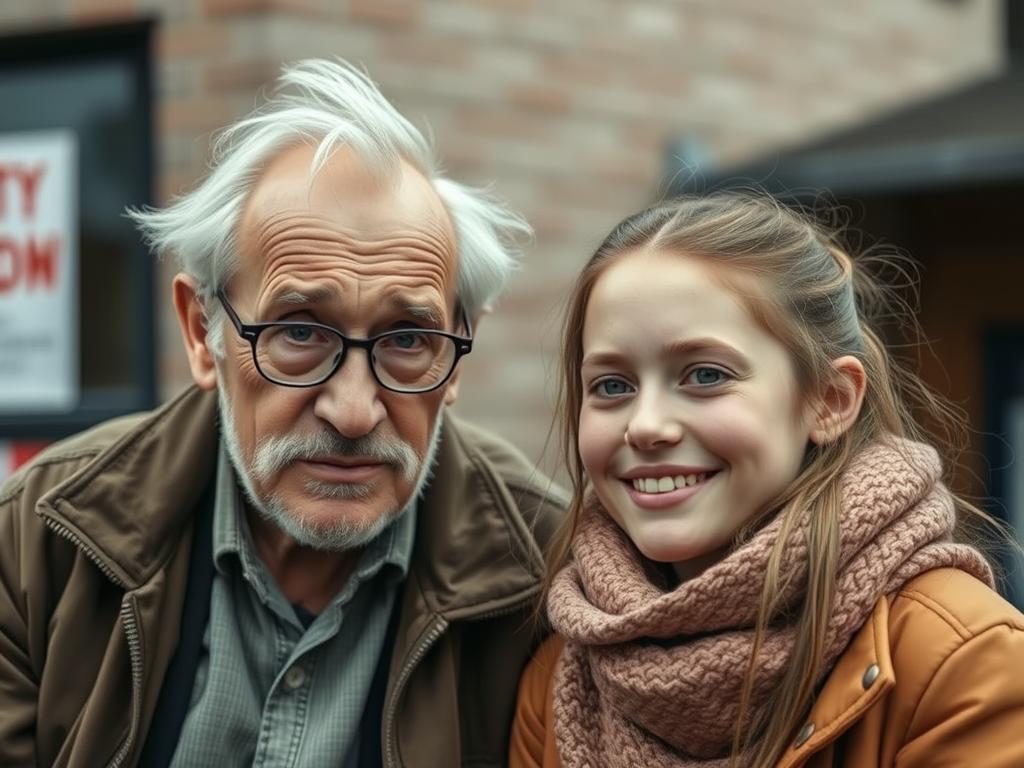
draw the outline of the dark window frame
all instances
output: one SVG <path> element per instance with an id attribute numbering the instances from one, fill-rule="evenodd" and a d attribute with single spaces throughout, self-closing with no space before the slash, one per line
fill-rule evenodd
<path id="1" fill-rule="evenodd" d="M 134 199 L 124 201 L 125 205 L 139 206 L 153 204 L 154 169 L 153 66 L 152 58 L 154 19 L 142 19 L 124 23 L 30 31 L 0 36 L 0 72 L 30 69 L 50 69 L 88 62 L 116 61 L 126 63 L 135 74 L 133 100 L 139 110 L 137 117 L 141 126 L 139 168 L 139 188 Z M 157 343 L 154 288 L 155 263 L 139 238 L 131 247 L 129 260 L 131 296 L 115 297 L 131 303 L 131 314 L 135 321 L 130 335 L 133 360 L 131 387 L 107 391 L 83 389 L 79 403 L 74 410 L 64 413 L 36 413 L 0 414 L 0 440 L 45 440 L 56 439 L 75 433 L 107 419 L 155 406 L 157 400 L 156 379 Z"/>

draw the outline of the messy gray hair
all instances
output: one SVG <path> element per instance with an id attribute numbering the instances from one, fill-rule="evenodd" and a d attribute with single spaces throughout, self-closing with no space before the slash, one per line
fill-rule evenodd
<path id="1" fill-rule="evenodd" d="M 213 147 L 210 173 L 197 188 L 172 200 L 167 207 L 128 210 L 153 253 L 176 257 L 180 269 L 194 278 L 210 316 L 220 311 L 218 304 L 209 300 L 227 281 L 238 267 L 236 236 L 238 221 L 252 186 L 265 164 L 277 153 L 301 141 L 318 144 L 310 172 L 312 179 L 339 147 L 351 147 L 369 167 L 387 176 L 396 173 L 403 159 L 429 179 L 452 219 L 458 245 L 458 296 L 469 314 L 474 317 L 496 299 L 504 288 L 521 255 L 521 244 L 533 234 L 526 220 L 482 190 L 466 186 L 445 177 L 434 149 L 427 137 L 389 103 L 365 72 L 342 60 L 310 59 L 285 66 L 276 87 L 264 105 L 220 133 Z M 209 344 L 215 353 L 221 354 L 223 323 L 214 323 L 211 316 Z"/>

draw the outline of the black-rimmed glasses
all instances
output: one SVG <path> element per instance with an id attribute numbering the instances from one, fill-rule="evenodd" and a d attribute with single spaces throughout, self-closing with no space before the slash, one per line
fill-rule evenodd
<path id="1" fill-rule="evenodd" d="M 464 337 L 434 329 L 404 328 L 389 331 L 367 338 L 348 337 L 332 327 L 314 322 L 288 321 L 245 324 L 240 319 L 221 289 L 216 294 L 240 336 L 249 342 L 257 369 L 264 378 L 279 385 L 295 387 L 312 387 L 325 382 L 342 366 L 351 347 L 367 350 L 371 370 L 377 382 L 386 389 L 401 393 L 425 393 L 441 387 L 451 376 L 460 358 L 472 351 L 472 330 L 465 309 L 460 310 L 468 336 Z"/>

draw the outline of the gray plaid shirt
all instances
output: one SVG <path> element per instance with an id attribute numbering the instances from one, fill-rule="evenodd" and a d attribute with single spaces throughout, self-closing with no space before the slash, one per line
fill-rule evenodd
<path id="1" fill-rule="evenodd" d="M 358 756 L 359 725 L 398 590 L 407 572 L 415 531 L 415 508 L 409 510 L 366 547 L 352 576 L 331 604 L 305 629 L 255 550 L 232 466 L 222 445 L 218 462 L 213 537 L 215 569 L 209 619 L 187 716 L 172 763 L 173 768 L 256 766 L 262 768 L 292 766 L 311 768 L 354 764 Z"/>

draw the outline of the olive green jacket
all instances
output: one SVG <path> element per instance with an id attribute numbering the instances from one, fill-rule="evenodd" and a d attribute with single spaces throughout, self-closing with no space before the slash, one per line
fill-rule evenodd
<path id="1" fill-rule="evenodd" d="M 216 396 L 191 388 L 156 412 L 117 419 L 51 447 L 0 487 L 0 766 L 136 766 L 179 635 L 195 510 L 215 471 L 218 437 Z M 446 415 L 435 473 L 420 507 L 414 553 L 403 593 L 381 724 L 384 766 L 497 766 L 505 763 L 518 678 L 537 641 L 529 617 L 543 571 L 541 548 L 565 509 L 565 497 L 512 448 Z"/>

